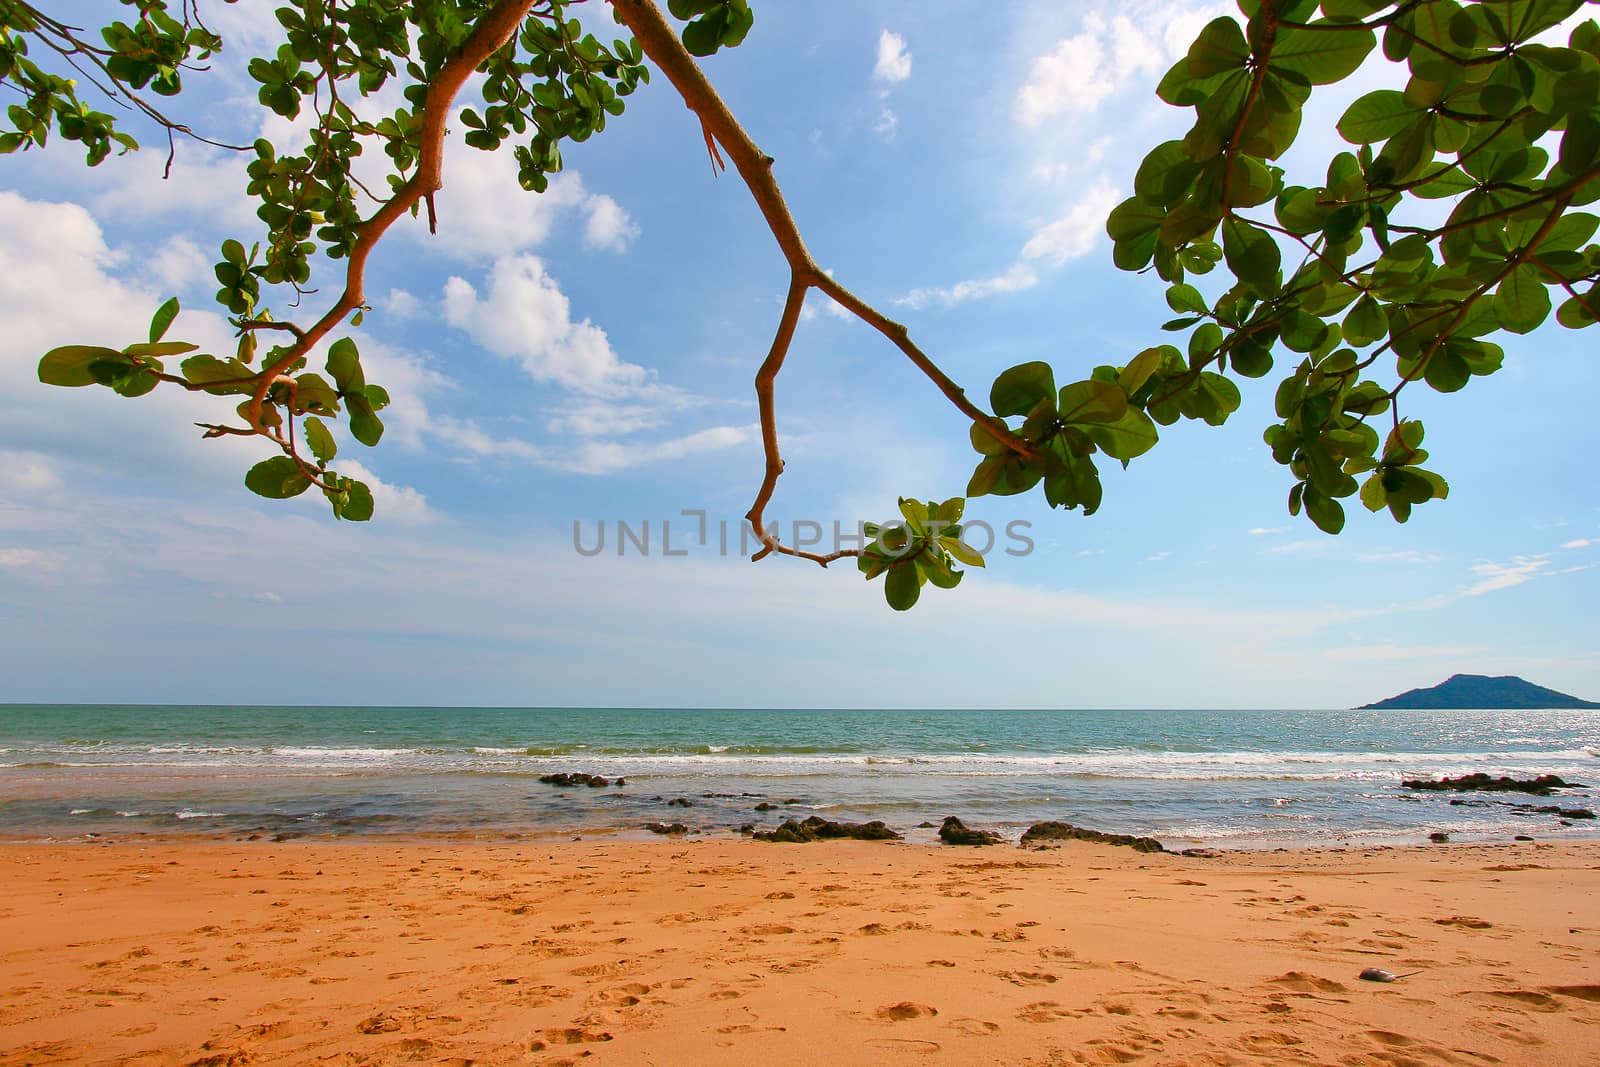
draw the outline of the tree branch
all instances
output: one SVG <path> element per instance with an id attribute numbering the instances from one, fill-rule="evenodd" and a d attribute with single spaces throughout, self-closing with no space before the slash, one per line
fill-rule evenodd
<path id="1" fill-rule="evenodd" d="M 451 104 L 472 72 L 508 40 L 537 0 L 501 0 L 480 20 L 455 55 L 444 64 L 429 86 L 421 117 L 420 149 L 416 171 L 374 215 L 361 224 L 348 258 L 345 289 L 337 302 L 313 325 L 304 331 L 277 361 L 265 369 L 249 404 L 250 422 L 260 428 L 260 409 L 274 377 L 287 371 L 350 313 L 365 304 L 364 289 L 365 267 L 372 249 L 395 221 L 425 198 L 430 198 L 442 185 L 442 165 L 447 121 Z"/>
<path id="2" fill-rule="evenodd" d="M 750 191 L 791 271 L 790 288 L 770 350 L 755 377 L 767 470 L 748 517 L 764 546 L 753 558 L 759 559 L 773 552 L 809 559 L 824 566 L 836 559 L 860 554 L 853 551 L 821 556 L 788 548 L 763 529 L 762 517 L 784 467 L 778 443 L 773 400 L 774 383 L 790 347 L 807 291 L 815 286 L 894 343 L 962 413 L 1015 453 L 1032 459 L 1038 454 L 1032 445 L 1012 432 L 1002 420 L 984 412 L 910 340 L 906 327 L 889 319 L 822 271 L 809 252 L 772 172 L 773 159 L 758 148 L 680 41 L 676 31 L 652 0 L 609 0 L 622 21 L 630 29 L 648 57 L 662 72 L 698 118 L 713 154 L 719 143 Z"/>

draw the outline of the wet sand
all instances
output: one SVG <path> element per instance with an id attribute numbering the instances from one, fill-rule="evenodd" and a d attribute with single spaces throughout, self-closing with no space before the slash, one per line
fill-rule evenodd
<path id="1" fill-rule="evenodd" d="M 1600 1050 L 1600 843 L 1483 845 L 1171 856 L 1073 842 L 1045 851 L 853 842 L 783 845 L 744 841 L 348 842 L 0 845 L 0 1061 L 9 1064 L 884 1064 L 1483 1064 L 1594 1065 Z M 1370 966 L 1413 975 L 1390 985 L 1357 979 Z"/>

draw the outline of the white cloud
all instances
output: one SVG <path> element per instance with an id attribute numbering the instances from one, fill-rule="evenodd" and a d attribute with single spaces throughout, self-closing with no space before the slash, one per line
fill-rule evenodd
<path id="1" fill-rule="evenodd" d="M 1274 535 L 1283 533 L 1288 531 L 1291 528 L 1287 526 L 1280 526 L 1271 528 L 1259 527 L 1253 528 L 1248 531 L 1249 535 L 1256 536 Z"/>
<path id="2" fill-rule="evenodd" d="M 1145 562 L 1158 562 L 1168 559 L 1173 554 L 1169 551 L 1163 550 L 1145 557 Z"/>
<path id="3" fill-rule="evenodd" d="M 359 461 L 346 458 L 342 452 L 332 465 L 340 474 L 357 479 L 367 484 L 374 498 L 374 519 L 409 524 L 417 524 L 429 521 L 434 517 L 423 494 L 414 488 L 394 485 L 384 481 Z"/>
<path id="4" fill-rule="evenodd" d="M 1455 660 L 1479 655 L 1486 650 L 1480 646 L 1442 646 L 1428 647 L 1381 644 L 1365 646 L 1349 646 L 1325 649 L 1321 654 L 1331 660 L 1341 662 L 1381 662 L 1423 659 L 1438 659 Z"/>
<path id="5" fill-rule="evenodd" d="M 84 180 L 92 189 L 88 202 L 97 216 L 125 221 L 160 221 L 167 224 L 180 217 L 190 224 L 217 227 L 244 234 L 260 230 L 261 224 L 245 192 L 248 179 L 246 168 L 254 153 L 240 153 L 215 148 L 184 140 L 178 147 L 168 176 L 165 152 L 152 146 L 82 175 L 70 175 L 68 181 Z"/>
<path id="6" fill-rule="evenodd" d="M 0 547 L 0 568 L 24 571 L 41 571 L 54 569 L 56 560 L 49 554 L 35 549 L 12 547 Z"/>
<path id="7" fill-rule="evenodd" d="M 575 422 L 572 415 L 558 417 L 553 428 L 577 438 L 548 445 L 536 444 L 516 437 L 497 437 L 471 422 L 440 419 L 435 431 L 441 438 L 478 457 L 525 462 L 546 469 L 584 475 L 608 475 L 647 465 L 750 443 L 758 438 L 758 427 L 713 427 L 662 440 L 642 441 L 621 441 L 602 439 L 604 435 L 628 435 L 661 424 L 646 413 L 632 426 L 620 426 L 593 408 Z"/>
<path id="8" fill-rule="evenodd" d="M 880 34 L 877 57 L 872 76 L 873 80 L 883 86 L 895 85 L 909 78 L 912 70 L 912 57 L 906 46 L 905 38 L 885 28 Z"/>
<path id="9" fill-rule="evenodd" d="M 555 383 L 572 390 L 595 395 L 633 394 L 654 386 L 654 372 L 619 359 L 603 330 L 587 319 L 573 321 L 570 302 L 536 256 L 524 254 L 497 260 L 491 270 L 488 296 L 480 299 L 476 288 L 457 275 L 448 279 L 444 289 L 445 319 L 497 355 L 517 360 L 535 380 Z"/>
<path id="10" fill-rule="evenodd" d="M 569 170 L 553 176 L 543 194 L 523 190 L 517 182 L 517 163 L 508 147 L 489 153 L 465 145 L 466 125 L 458 120 L 452 122 L 443 165 L 443 188 L 434 196 L 438 219 L 437 234 L 429 234 L 425 212 L 416 220 L 405 220 L 399 229 L 423 244 L 469 262 L 486 262 L 538 247 L 547 241 L 556 227 L 583 219 L 583 244 L 592 250 L 623 251 L 639 231 L 626 210 L 611 197 L 589 192 L 579 172 Z"/>
<path id="11" fill-rule="evenodd" d="M 171 239 L 145 261 L 148 271 L 163 284 L 165 291 L 185 294 L 201 286 L 208 290 L 214 289 L 213 260 L 200 250 L 194 242 L 183 236 L 178 236 Z"/>
<path id="12" fill-rule="evenodd" d="M 983 279 L 966 280 L 949 287 L 930 287 L 914 289 L 894 302 L 915 309 L 921 309 L 933 304 L 939 304 L 948 307 L 994 295 L 1025 290 L 1038 284 L 1037 274 L 1024 264 L 1016 263 L 1002 274 Z"/>
<path id="13" fill-rule="evenodd" d="M 377 301 L 376 308 L 402 320 L 415 317 L 420 312 L 420 302 L 415 295 L 406 290 L 398 288 L 391 288 L 386 296 Z"/>
<path id="14" fill-rule="evenodd" d="M 12 450 L 0 450 L 0 493 L 27 493 L 43 491 L 56 488 L 60 482 L 54 461 L 40 453 Z"/>
<path id="15" fill-rule="evenodd" d="M 631 219 L 628 214 L 612 197 L 604 195 L 594 195 L 589 198 L 585 207 L 587 214 L 584 236 L 584 245 L 588 248 L 622 253 L 639 234 L 639 228 Z"/>
<path id="16" fill-rule="evenodd" d="M 1476 596 L 1491 592 L 1518 586 L 1541 576 L 1540 572 L 1551 565 L 1548 552 L 1535 555 L 1514 557 L 1510 564 L 1487 562 L 1472 566 L 1472 571 L 1481 576 L 1478 582 L 1462 590 L 1462 596 Z"/>
<path id="17" fill-rule="evenodd" d="M 898 126 L 898 119 L 895 113 L 891 108 L 885 106 L 881 108 L 879 116 L 873 127 L 874 132 L 887 142 L 895 139 Z"/>
<path id="18" fill-rule="evenodd" d="M 1179 12 L 1142 5 L 1130 13 L 1125 11 L 1109 18 L 1095 10 L 1084 17 L 1079 33 L 1059 39 L 1051 50 L 1031 61 L 1026 79 L 1015 94 L 1013 116 L 1024 127 L 1035 128 L 1065 113 L 1093 113 L 1110 96 L 1142 78 L 1148 80 L 1159 76 L 1178 56 L 1184 55 L 1201 27 L 1219 14 L 1227 13 L 1232 5 L 1213 4 Z M 1159 22 L 1164 27 L 1158 40 L 1140 26 Z"/>
<path id="19" fill-rule="evenodd" d="M 1583 538 L 1568 541 L 1562 544 L 1560 548 L 1567 549 L 1577 549 L 1589 547 L 1597 542 L 1593 539 Z"/>
<path id="20" fill-rule="evenodd" d="M 139 479 L 171 479 L 180 469 L 237 478 L 248 463 L 260 458 L 261 445 L 235 438 L 202 442 L 194 423 L 224 421 L 232 416 L 234 403 L 165 386 L 133 402 L 100 387 L 65 389 L 39 384 L 35 371 L 44 352 L 66 343 L 99 344 L 118 348 L 145 337 L 150 317 L 162 300 L 161 294 L 127 283 L 112 273 L 120 264 L 137 258 L 109 248 L 94 218 L 78 204 L 34 201 L 0 189 L 0 264 L 26 264 L 26 269 L 0 269 L 0 308 L 6 309 L 6 326 L 0 333 L 0 421 L 11 441 L 23 441 L 54 456 L 77 458 L 100 467 L 122 470 Z M 216 313 L 184 311 L 167 336 L 200 344 L 205 351 L 227 351 L 233 347 L 232 330 Z"/>
<path id="21" fill-rule="evenodd" d="M 757 439 L 759 430 L 754 426 L 739 427 L 721 426 L 710 428 L 663 441 L 645 442 L 582 441 L 574 448 L 554 453 L 547 457 L 547 464 L 573 473 L 586 474 L 609 474 L 646 464 L 677 460 L 689 456 L 746 444 Z"/>
<path id="22" fill-rule="evenodd" d="M 1037 231 L 1023 247 L 1021 254 L 1024 259 L 1041 260 L 1058 268 L 1071 259 L 1082 257 L 1093 250 L 1104 233 L 1105 220 L 1118 201 L 1118 195 L 1108 182 L 1100 181 L 1079 199 L 1066 214 Z"/>
<path id="23" fill-rule="evenodd" d="M 1393 562 L 1415 564 L 1423 564 L 1441 562 L 1444 557 L 1436 553 L 1413 550 L 1396 550 L 1392 551 L 1364 553 L 1359 554 L 1355 557 L 1358 562 Z"/>

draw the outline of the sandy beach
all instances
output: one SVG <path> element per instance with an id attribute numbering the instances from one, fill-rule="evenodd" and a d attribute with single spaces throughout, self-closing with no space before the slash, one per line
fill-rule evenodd
<path id="1" fill-rule="evenodd" d="M 1184 857 L 1073 842 L 1045 851 L 845 842 L 782 846 L 744 841 L 588 841 L 569 842 L 149 843 L 5 846 L 0 876 L 0 1058 L 6 1063 L 224 1064 L 551 1063 L 681 1064 L 1064 1063 L 1594 1064 L 1600 1030 L 1600 843 L 1245 853 Z M 1390 985 L 1357 980 L 1367 966 L 1415 974 Z"/>

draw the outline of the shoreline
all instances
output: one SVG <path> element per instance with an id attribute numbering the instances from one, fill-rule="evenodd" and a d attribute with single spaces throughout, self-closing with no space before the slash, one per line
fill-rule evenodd
<path id="1" fill-rule="evenodd" d="M 299 1063 L 335 1057 L 361 1063 L 836 1064 L 899 1062 L 1109 1063 L 1304 1062 L 1587 1064 L 1600 1036 L 1600 843 L 1592 841 L 1222 851 L 1208 858 L 1071 842 L 1047 849 L 927 847 L 907 842 L 760 843 L 725 837 L 553 840 L 359 838 L 244 842 L 178 838 L 8 845 L 0 874 L 0 1062 Z M 1420 973 L 1389 985 L 1358 980 L 1365 966 Z"/>

